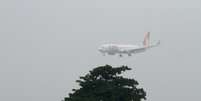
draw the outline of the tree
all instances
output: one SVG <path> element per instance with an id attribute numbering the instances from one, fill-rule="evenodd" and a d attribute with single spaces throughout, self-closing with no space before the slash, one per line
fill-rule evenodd
<path id="1" fill-rule="evenodd" d="M 137 88 L 138 83 L 137 81 L 133 79 L 125 78 L 119 74 L 126 71 L 127 70 L 131 70 L 131 68 L 126 67 L 128 66 L 123 66 L 115 68 L 109 65 L 104 65 L 106 66 L 101 66 L 94 69 L 89 73 L 82 77 L 80 77 L 80 80 L 75 81 L 78 82 L 81 87 L 78 89 L 73 89 L 73 93 L 71 93 L 68 95 L 70 96 L 65 98 L 65 101 L 141 101 L 141 99 L 146 99 L 146 92 L 141 88 Z"/>

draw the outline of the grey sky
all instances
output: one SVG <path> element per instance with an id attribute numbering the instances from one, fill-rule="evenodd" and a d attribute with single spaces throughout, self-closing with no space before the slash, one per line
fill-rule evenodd
<path id="1" fill-rule="evenodd" d="M 0 101 L 59 101 L 70 92 L 72 88 L 77 87 L 75 81 L 81 75 L 83 75 L 96 66 L 108 64 L 115 66 L 127 65 L 134 69 L 128 73 L 128 77 L 134 77 L 138 80 L 140 84 L 148 92 L 148 101 L 197 101 L 201 100 L 200 96 L 201 92 L 201 61 L 201 48 L 200 44 L 201 32 L 201 0 L 168 0 L 164 1 L 158 0 L 145 1 L 140 0 L 136 1 L 132 0 L 1 0 L 0 3 L 0 89 Z M 131 44 L 140 43 L 143 39 L 144 31 L 151 31 L 151 39 L 156 40 L 160 39 L 161 43 L 160 47 L 154 48 L 147 52 L 130 57 L 126 57 L 120 58 L 116 56 L 108 56 L 104 57 L 97 51 L 97 47 L 103 43 L 111 42 L 120 43 L 127 43 Z"/>

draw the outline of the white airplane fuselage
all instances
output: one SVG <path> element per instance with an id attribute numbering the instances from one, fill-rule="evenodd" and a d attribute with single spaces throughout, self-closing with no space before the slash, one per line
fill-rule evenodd
<path id="1" fill-rule="evenodd" d="M 139 53 L 145 51 L 146 49 L 145 47 L 137 45 L 127 45 L 113 44 L 105 44 L 101 46 L 101 48 L 100 46 L 98 50 L 102 53 L 104 54 L 102 55 L 109 54 L 107 55 L 112 55 L 119 54 L 121 56 L 124 54 L 128 54 L 126 55 L 130 56 L 135 53 Z"/>
<path id="2" fill-rule="evenodd" d="M 116 44 L 104 44 L 99 47 L 98 49 L 104 56 L 105 54 L 112 55 L 119 54 L 119 55 L 121 58 L 123 54 L 128 54 L 126 55 L 131 56 L 133 54 L 144 52 L 148 49 L 159 45 L 160 43 L 160 42 L 159 40 L 156 44 L 150 45 L 149 42 L 149 33 L 148 31 L 145 35 L 144 40 L 142 45 L 132 45 Z"/>

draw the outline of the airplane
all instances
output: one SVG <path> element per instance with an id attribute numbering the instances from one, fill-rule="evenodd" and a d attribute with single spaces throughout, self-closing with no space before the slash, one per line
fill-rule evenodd
<path id="1" fill-rule="evenodd" d="M 100 52 L 103 54 L 104 57 L 106 55 L 104 54 L 113 55 L 119 54 L 120 57 L 124 56 L 123 55 L 123 54 L 127 54 L 128 56 L 132 56 L 132 54 L 135 54 L 144 52 L 149 49 L 157 46 L 160 44 L 160 39 L 157 43 L 153 44 L 150 44 L 150 32 L 146 32 L 144 38 L 143 44 L 141 45 L 133 45 L 117 44 L 104 44 L 99 47 L 98 50 Z"/>

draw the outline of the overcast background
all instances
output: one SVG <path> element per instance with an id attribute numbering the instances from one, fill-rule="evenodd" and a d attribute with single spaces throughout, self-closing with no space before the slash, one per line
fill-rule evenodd
<path id="1" fill-rule="evenodd" d="M 126 76 L 135 78 L 147 92 L 148 101 L 200 101 L 201 87 L 201 8 L 201 0 L 147 0 L 149 1 L 141 0 L 1 0 L 0 3 L 0 101 L 60 101 L 74 88 L 79 87 L 74 81 L 95 67 L 107 64 L 114 66 L 126 65 L 134 69 L 131 71 L 127 72 Z M 124 44 L 133 44 L 142 42 L 145 31 L 150 31 L 152 41 L 160 39 L 161 43 L 160 47 L 154 48 L 144 53 L 135 55 L 131 57 L 126 56 L 122 58 L 115 56 L 103 56 L 97 51 L 97 47 L 102 44 L 111 42 Z"/>

